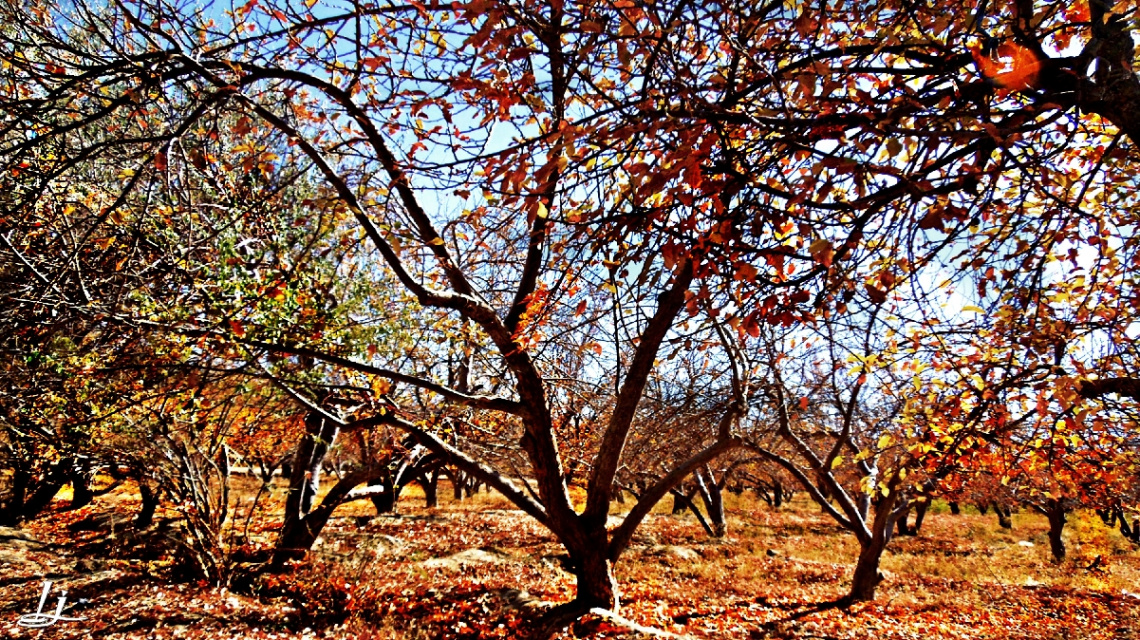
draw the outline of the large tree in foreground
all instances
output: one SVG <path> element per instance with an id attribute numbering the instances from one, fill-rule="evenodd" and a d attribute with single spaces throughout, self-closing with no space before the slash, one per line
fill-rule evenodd
<path id="1" fill-rule="evenodd" d="M 606 528 L 617 473 L 663 344 L 682 336 L 685 316 L 725 313 L 738 336 L 759 336 L 762 323 L 794 325 L 825 311 L 839 315 L 857 294 L 876 304 L 938 256 L 968 243 L 979 251 L 964 267 L 1019 270 L 1017 254 L 1053 255 L 1074 232 L 1069 213 L 1086 205 L 1080 167 L 1095 181 L 1126 140 L 1091 112 L 1132 136 L 1135 92 L 1122 16 L 1095 2 L 1086 13 L 1035 3 L 913 6 L 889 1 L 851 4 L 554 2 L 542 6 L 485 0 L 456 4 L 249 3 L 235 8 L 140 0 L 58 10 L 35 3 L 4 5 L 2 88 L 5 199 L 19 213 L 84 167 L 113 156 L 118 185 L 87 219 L 91 232 L 58 237 L 61 245 L 94 243 L 121 229 L 167 250 L 174 268 L 214 236 L 196 236 L 210 209 L 270 219 L 286 182 L 306 179 L 319 187 L 301 206 L 329 214 L 370 244 L 373 262 L 338 275 L 358 281 L 397 283 L 415 309 L 414 330 L 440 346 L 456 338 L 474 351 L 462 376 L 338 343 L 312 317 L 325 301 L 298 301 L 294 314 L 235 316 L 246 307 L 233 289 L 204 295 L 194 277 L 149 300 L 180 300 L 175 309 L 115 299 L 68 298 L 61 303 L 122 324 L 241 344 L 281 377 L 300 362 L 321 362 L 419 391 L 495 425 L 495 437 L 511 443 L 535 485 L 522 487 L 491 457 L 440 437 L 407 401 L 378 416 L 496 489 L 552 531 L 568 551 L 579 581 L 576 599 L 548 615 L 547 631 L 593 607 L 618 607 L 612 567 L 650 507 L 675 484 L 739 441 L 731 428 L 746 408 L 743 396 L 728 404 L 706 438 L 650 483 L 620 526 Z M 28 274 L 50 292 L 53 281 L 82 282 L 84 264 L 22 254 Z M 611 396 L 602 413 L 583 416 L 567 371 L 583 372 Z M 181 198 L 153 199 L 192 184 L 221 195 L 194 209 Z M 129 224 L 141 218 L 186 220 L 184 239 Z M 570 475 L 586 478 L 587 502 L 576 509 L 566 487 Z M 1078 56 L 1059 55 L 1067 40 L 1083 45 Z M 569 444 L 582 471 L 567 474 Z M 286 290 L 266 286 L 270 300 Z"/>

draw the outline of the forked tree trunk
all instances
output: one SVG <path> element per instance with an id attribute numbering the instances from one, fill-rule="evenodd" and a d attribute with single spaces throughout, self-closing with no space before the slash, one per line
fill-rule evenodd
<path id="1" fill-rule="evenodd" d="M 682 511 L 686 508 L 695 516 L 701 526 L 710 537 L 715 537 L 715 533 L 713 528 L 693 499 L 693 498 L 679 491 L 673 490 L 674 502 L 674 509 L 679 503 L 682 507 Z"/>
<path id="2" fill-rule="evenodd" d="M 387 467 L 376 465 L 350 473 L 336 483 L 323 499 L 319 505 L 304 516 L 289 523 L 283 527 L 279 536 L 272 561 L 272 567 L 281 568 L 286 561 L 303 558 L 311 549 L 336 508 L 353 498 L 353 489 L 359 485 L 366 484 L 375 477 L 387 473 Z"/>
<path id="3" fill-rule="evenodd" d="M 723 538 L 727 531 L 721 488 L 707 467 L 703 471 L 699 471 L 694 474 L 698 489 L 705 507 L 709 523 L 706 528 L 712 538 Z"/>
<path id="4" fill-rule="evenodd" d="M 395 510 L 396 500 L 396 495 L 388 481 L 388 477 L 370 484 L 371 487 L 380 487 L 386 489 L 381 492 L 376 492 L 371 495 L 370 499 L 376 511 L 377 515 L 381 515 L 391 513 Z"/>
<path id="5" fill-rule="evenodd" d="M 994 510 L 998 517 L 999 526 L 1004 529 L 1011 530 L 1012 528 L 1011 511 L 1008 507 L 1004 507 L 996 502 L 993 506 Z"/>
<path id="6" fill-rule="evenodd" d="M 331 420 L 327 420 L 314 410 L 305 418 L 306 435 L 302 437 L 293 459 L 284 514 L 283 531 L 291 528 L 301 519 L 310 513 L 313 500 L 318 492 L 323 463 L 326 455 L 339 433 L 339 426 Z"/>

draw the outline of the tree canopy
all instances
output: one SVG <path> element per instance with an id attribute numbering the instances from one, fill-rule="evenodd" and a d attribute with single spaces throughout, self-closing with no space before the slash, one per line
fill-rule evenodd
<path id="1" fill-rule="evenodd" d="M 649 509 L 688 477 L 718 482 L 708 464 L 728 451 L 753 452 L 795 477 L 874 556 L 852 598 L 873 596 L 878 556 L 910 506 L 977 472 L 1013 479 L 1055 501 L 1113 493 L 1114 478 L 1082 491 L 1071 480 L 1085 464 L 1125 470 L 1136 389 L 1134 326 L 1140 81 L 1133 71 L 1137 2 L 782 1 L 711 3 L 665 0 L 410 3 L 252 0 L 244 4 L 119 0 L 106 3 L 11 2 L 0 7 L 0 186 L 4 321 L 14 350 L 33 366 L 47 340 L 58 358 L 80 344 L 132 358 L 153 372 L 221 371 L 266 381 L 335 431 L 395 427 L 435 456 L 499 491 L 563 543 L 578 581 L 578 596 L 544 618 L 551 631 L 593 607 L 617 608 L 620 595 L 611 569 Z M 323 402 L 331 388 L 371 394 L 370 412 L 346 414 Z M 146 402 L 96 366 L 68 373 L 138 403 Z M 612 500 L 636 483 L 637 501 L 621 523 L 606 525 Z M 29 396 L 5 426 L 18 431 L 38 398 Z"/>

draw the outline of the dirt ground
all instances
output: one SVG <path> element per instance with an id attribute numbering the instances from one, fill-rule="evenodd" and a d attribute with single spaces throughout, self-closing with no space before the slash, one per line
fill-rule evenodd
<path id="1" fill-rule="evenodd" d="M 138 499 L 127 489 L 79 510 L 66 512 L 67 496 L 60 497 L 50 513 L 18 530 L 0 529 L 0 638 L 378 638 L 396 640 L 517 637 L 537 610 L 571 598 L 574 578 L 562 566 L 561 548 L 545 530 L 496 495 L 482 494 L 461 502 L 450 501 L 450 488 L 441 486 L 441 506 L 428 510 L 415 490 L 406 493 L 396 514 L 377 517 L 369 502 L 348 504 L 334 517 L 313 554 L 290 573 L 239 575 L 227 590 L 197 579 L 188 570 L 176 520 L 169 518 L 145 533 L 129 526 Z M 918 537 L 895 538 L 882 564 L 887 577 L 875 602 L 843 608 L 835 604 L 847 587 L 857 549 L 854 539 L 801 497 L 778 511 L 747 495 L 728 496 L 729 536 L 711 541 L 691 516 L 671 516 L 663 504 L 649 517 L 615 571 L 621 590 L 621 616 L 656 632 L 696 638 L 1140 640 L 1140 553 L 1091 513 L 1074 513 L 1065 533 L 1070 555 L 1060 566 L 1050 562 L 1044 518 L 1027 513 L 1015 514 L 1013 531 L 1000 530 L 995 517 L 968 508 L 955 517 L 936 504 Z M 250 519 L 240 510 L 228 532 L 236 564 L 262 558 L 274 538 L 280 505 L 271 501 Z M 54 612 L 57 597 L 67 590 L 65 616 L 82 619 L 35 630 L 16 625 L 19 617 L 36 611 L 45 580 L 54 581 L 45 612 Z M 646 635 L 593 615 L 563 634 L 563 638 L 634 638 Z"/>

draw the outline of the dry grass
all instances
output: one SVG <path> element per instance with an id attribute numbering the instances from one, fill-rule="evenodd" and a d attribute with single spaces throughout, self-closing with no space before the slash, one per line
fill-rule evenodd
<path id="1" fill-rule="evenodd" d="M 727 496 L 730 535 L 724 540 L 709 540 L 691 515 L 670 516 L 667 499 L 649 517 L 615 570 L 622 590 L 623 614 L 639 623 L 698 638 L 924 638 L 1069 640 L 1140 638 L 1140 601 L 1123 593 L 1140 590 L 1140 553 L 1090 513 L 1074 513 L 1066 530 L 1069 558 L 1059 566 L 1050 561 L 1044 518 L 1032 513 L 1015 514 L 1012 532 L 999 528 L 995 517 L 967 509 L 955 517 L 938 504 L 928 515 L 920 537 L 895 538 L 882 564 L 888 576 L 876 602 L 842 609 L 832 605 L 845 591 L 857 550 L 855 540 L 801 495 L 789 506 L 775 511 L 747 494 Z M 536 600 L 563 601 L 572 596 L 574 578 L 559 565 L 561 549 L 549 533 L 496 494 L 482 493 L 462 502 L 453 502 L 450 487 L 441 483 L 438 508 L 426 509 L 418 487 L 408 487 L 397 514 L 375 518 L 369 501 L 350 503 L 337 512 L 308 563 L 291 575 L 263 577 L 244 587 L 243 604 L 251 615 L 226 627 L 226 637 L 262 637 L 267 629 L 280 638 L 328 637 L 424 640 L 431 638 L 515 637 L 524 614 L 518 609 L 516 590 L 525 590 Z M 71 535 L 61 525 L 99 509 L 112 509 L 128 518 L 138 499 L 127 486 L 79 513 L 56 513 L 28 527 L 44 538 L 83 546 L 96 538 Z M 282 483 L 258 505 L 250 545 L 271 545 L 284 500 Z M 596 619 L 576 628 L 582 638 L 634 637 Z M 147 589 L 175 589 L 160 566 L 131 573 Z M 193 610 L 233 596 L 191 585 Z M 247 500 L 258 485 L 253 478 L 238 478 L 236 494 Z M 135 602 L 138 591 L 126 588 L 106 606 L 108 620 L 114 603 Z M 131 630 L 106 637 L 147 637 Z M 96 619 L 104 609 L 89 612 Z"/>

